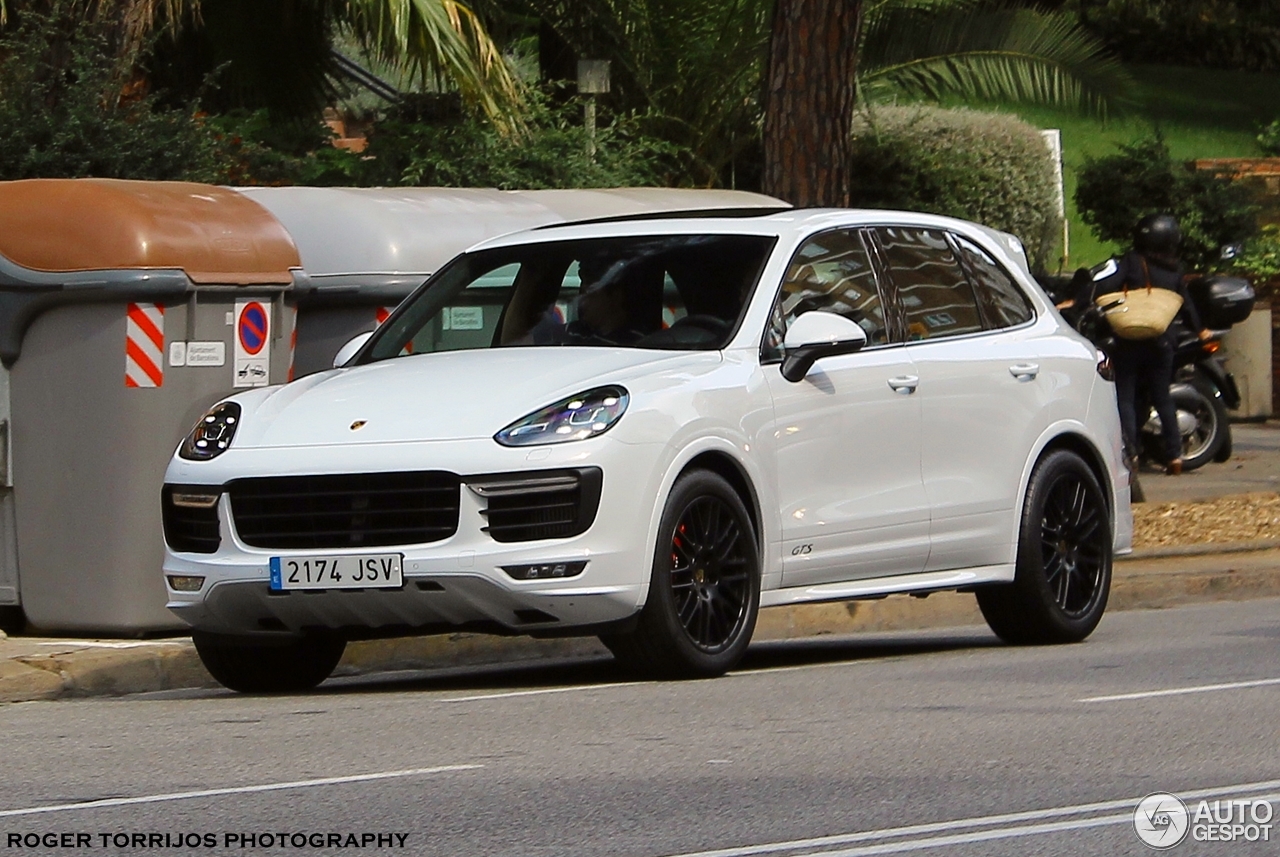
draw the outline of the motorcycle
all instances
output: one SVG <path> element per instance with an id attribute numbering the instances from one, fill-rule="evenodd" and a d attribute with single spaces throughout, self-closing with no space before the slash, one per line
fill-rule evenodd
<path id="1" fill-rule="evenodd" d="M 1178 321 L 1174 322 L 1174 378 L 1170 390 L 1176 409 L 1179 432 L 1182 438 L 1183 472 L 1194 470 L 1212 461 L 1226 462 L 1232 455 L 1232 440 L 1228 411 L 1240 407 L 1241 399 L 1235 380 L 1222 361 L 1220 335 L 1247 318 L 1253 308 L 1255 294 L 1247 280 L 1216 275 L 1198 278 L 1188 283 L 1188 293 L 1202 321 L 1215 335 L 1205 342 Z M 1111 307 L 1090 306 L 1073 314 L 1074 326 L 1107 354 L 1115 340 L 1102 314 Z M 1139 449 L 1133 452 L 1151 461 L 1160 462 L 1162 421 L 1150 405 L 1139 401 L 1139 413 L 1146 411 L 1150 414 L 1140 430 Z M 1087 272 L 1094 281 L 1108 276 L 1108 262 Z M 1070 298 L 1074 292 L 1060 296 Z"/>

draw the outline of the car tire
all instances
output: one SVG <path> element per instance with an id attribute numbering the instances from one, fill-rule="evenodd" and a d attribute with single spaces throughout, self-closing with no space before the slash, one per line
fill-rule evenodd
<path id="1" fill-rule="evenodd" d="M 345 649 L 345 640 L 335 636 L 309 636 L 280 641 L 230 637 L 196 631 L 192 634 L 196 650 L 206 669 L 219 683 L 234 691 L 254 694 L 300 692 L 312 689 L 329 677 L 340 660 Z"/>
<path id="2" fill-rule="evenodd" d="M 1096 476 L 1077 453 L 1057 449 L 1040 460 L 1033 471 L 1024 501 L 1017 550 L 1015 581 L 977 589 L 978 606 L 991 629 L 1004 641 L 1014 644 L 1056 644 L 1082 641 L 1095 629 L 1106 607 L 1112 572 L 1112 527 L 1108 504 Z"/>
<path id="3" fill-rule="evenodd" d="M 625 668 L 649 676 L 672 678 L 712 677 L 722 675 L 740 661 L 750 641 L 758 615 L 760 592 L 760 558 L 754 528 L 747 508 L 733 487 L 723 477 L 705 470 L 693 470 L 677 480 L 666 502 L 659 528 L 647 600 L 633 627 L 626 632 L 602 635 L 601 639 Z"/>

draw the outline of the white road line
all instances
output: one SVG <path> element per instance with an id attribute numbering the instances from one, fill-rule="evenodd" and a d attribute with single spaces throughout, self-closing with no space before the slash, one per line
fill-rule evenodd
<path id="1" fill-rule="evenodd" d="M 222 796 L 346 784 L 401 778 L 484 768 L 483 764 L 464 764 L 392 771 L 384 772 L 247 786 L 109 799 L 4 810 L 0 810 L 0 817 L 10 817 L 153 803 Z"/>
<path id="2" fill-rule="evenodd" d="M 1085 703 L 1122 701 L 1189 694 L 1259 687 L 1265 686 L 1280 685 L 1280 678 L 1267 679 L 1187 687 L 1093 697 L 1077 699 L 1076 702 Z"/>
<path id="3" fill-rule="evenodd" d="M 447 703 L 457 703 L 509 698 L 587 691 L 624 687 L 639 687 L 653 682 L 617 682 L 610 683 L 568 686 L 533 690 L 504 692 L 459 697 L 443 698 L 437 701 Z"/>
<path id="4" fill-rule="evenodd" d="M 829 850 L 864 842 L 941 834 L 952 834 L 948 836 L 923 838 L 888 844 L 863 847 L 915 850 L 984 839 L 1005 838 L 1051 832 L 1074 827 L 1054 827 L 1062 824 L 1083 827 L 1118 823 L 1114 819 L 1131 819 L 1133 810 L 1141 800 L 1140 796 L 1125 799 L 912 825 L 821 837 L 686 853 L 671 857 L 745 857 L 801 851 L 814 857 L 851 857 L 855 854 L 891 853 L 890 851 L 862 850 L 845 851 Z M 1280 793 L 1257 795 L 1252 793 L 1280 790 L 1280 780 L 1275 780 L 1203 789 L 1178 794 L 1187 801 L 1229 796 L 1273 801 L 1280 798 Z M 1028 823 L 1081 815 L 1096 817 L 1075 821 L 1033 825 Z M 989 831 L 960 834 L 956 832 L 979 827 L 999 827 L 999 831 Z M 1097 817 L 1097 813 L 1112 812 L 1122 809 L 1127 811 L 1121 815 Z M 960 835 L 979 838 L 960 840 L 953 838 Z"/>

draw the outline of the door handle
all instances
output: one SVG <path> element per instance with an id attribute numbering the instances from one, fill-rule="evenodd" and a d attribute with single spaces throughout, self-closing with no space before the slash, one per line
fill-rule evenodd
<path id="1" fill-rule="evenodd" d="M 1010 374 L 1015 378 L 1019 380 L 1032 380 L 1037 376 L 1040 368 L 1038 364 L 1032 363 L 1020 363 L 1009 367 Z"/>
<path id="2" fill-rule="evenodd" d="M 887 382 L 893 391 L 907 395 L 913 393 L 917 388 L 919 381 L 918 376 L 910 375 L 889 378 Z"/>

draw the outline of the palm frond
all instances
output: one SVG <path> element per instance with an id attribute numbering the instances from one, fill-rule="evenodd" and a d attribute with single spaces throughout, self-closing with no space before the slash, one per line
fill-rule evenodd
<path id="1" fill-rule="evenodd" d="M 346 0 L 340 18 L 356 38 L 382 60 L 405 63 L 420 79 L 444 78 L 456 85 L 464 100 L 480 109 L 501 129 L 507 132 L 519 131 L 521 125 L 519 107 L 522 100 L 520 87 L 510 67 L 473 12 L 457 0 Z"/>
<path id="2" fill-rule="evenodd" d="M 1108 55 L 1098 41 L 1077 26 L 1068 14 L 983 5 L 930 11 L 908 6 L 883 8 L 864 30 L 859 73 L 864 97 L 881 98 L 895 92 L 938 100 L 948 94 L 970 100 L 1027 102 L 1071 106 L 1105 114 L 1109 107 L 1129 101 L 1133 82 L 1118 60 Z"/>

